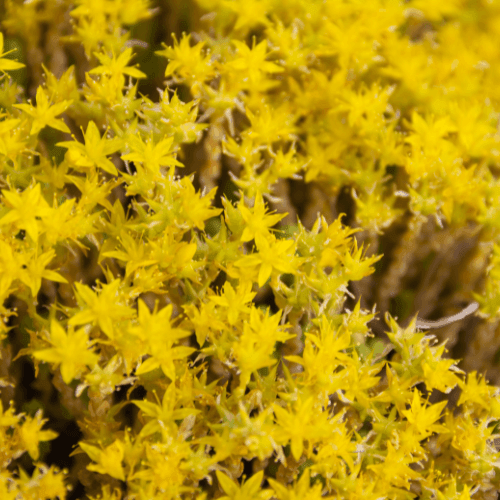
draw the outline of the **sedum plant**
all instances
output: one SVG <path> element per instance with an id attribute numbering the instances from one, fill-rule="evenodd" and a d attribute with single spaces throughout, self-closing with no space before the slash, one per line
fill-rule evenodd
<path id="1" fill-rule="evenodd" d="M 274 1 L 199 0 L 195 2 L 7 0 L 3 8 L 0 38 L 0 388 L 0 498 L 11 499 L 320 499 L 494 499 L 500 489 L 498 426 L 500 419 L 499 388 L 500 259 L 498 89 L 500 7 L 497 2 L 464 0 Z M 434 336 L 426 330 L 436 316 L 451 316 L 460 322 L 441 321 Z M 455 312 L 475 300 L 473 318 Z"/>

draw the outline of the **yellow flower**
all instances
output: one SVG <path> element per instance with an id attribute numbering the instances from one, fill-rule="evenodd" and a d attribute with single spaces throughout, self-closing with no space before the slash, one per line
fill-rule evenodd
<path id="1" fill-rule="evenodd" d="M 419 391 L 415 389 L 410 409 L 402 411 L 402 415 L 404 415 L 412 426 L 422 439 L 424 439 L 434 432 L 447 432 L 447 428 L 444 426 L 435 422 L 439 419 L 442 411 L 448 402 L 443 400 L 442 402 L 427 406 L 421 404 L 421 399 L 422 397 Z"/>
<path id="2" fill-rule="evenodd" d="M 14 281 L 20 277 L 24 260 L 18 253 L 14 251 L 11 245 L 0 239 L 0 291 L 8 291 Z"/>
<path id="3" fill-rule="evenodd" d="M 255 38 L 254 36 L 252 49 L 245 43 L 239 40 L 232 40 L 232 44 L 237 48 L 238 57 L 228 62 L 223 67 L 225 73 L 238 74 L 243 83 L 244 88 L 254 88 L 259 85 L 264 77 L 263 73 L 279 73 L 284 71 L 284 68 L 272 62 L 265 61 L 269 54 L 267 51 L 267 40 L 264 40 L 255 46 Z"/>
<path id="4" fill-rule="evenodd" d="M 101 257 L 110 257 L 127 262 L 126 267 L 125 276 L 128 276 L 139 268 L 149 266 L 158 262 L 158 259 L 147 259 L 147 246 L 142 239 L 137 240 L 125 231 L 122 231 L 119 237 L 123 250 L 117 250 L 102 252 Z"/>
<path id="5" fill-rule="evenodd" d="M 125 481 L 125 475 L 122 462 L 125 454 L 125 450 L 123 442 L 117 439 L 113 443 L 102 450 L 94 446 L 81 442 L 78 444 L 83 450 L 97 464 L 91 464 L 86 467 L 90 470 L 102 474 L 108 474 L 112 477 Z"/>
<path id="6" fill-rule="evenodd" d="M 272 356 L 277 342 L 284 342 L 295 336 L 285 331 L 287 325 L 278 325 L 281 317 L 281 312 L 271 316 L 253 307 L 250 311 L 250 320 L 244 323 L 243 332 L 238 340 L 233 343 L 231 350 L 240 371 L 240 389 L 247 385 L 250 379 L 250 374 L 261 368 L 275 365 L 276 359 Z"/>
<path id="7" fill-rule="evenodd" d="M 252 282 L 240 282 L 235 290 L 229 281 L 226 281 L 223 288 L 223 293 L 219 296 L 210 296 L 209 301 L 227 310 L 227 318 L 230 325 L 235 325 L 239 317 L 250 312 L 252 301 L 256 294 L 256 292 L 252 292 Z"/>
<path id="8" fill-rule="evenodd" d="M 113 52 L 112 57 L 105 53 L 93 53 L 100 61 L 101 65 L 92 69 L 87 73 L 96 74 L 107 75 L 115 78 L 124 75 L 128 75 L 137 79 L 146 78 L 146 75 L 135 67 L 128 67 L 127 65 L 133 56 L 132 52 L 132 48 L 126 48 L 117 58 Z"/>
<path id="9" fill-rule="evenodd" d="M 382 255 L 375 255 L 371 257 L 363 257 L 363 245 L 358 250 L 356 238 L 354 239 L 352 252 L 350 251 L 346 251 L 343 256 L 343 263 L 345 267 L 345 273 L 349 280 L 355 281 L 359 280 L 371 274 L 376 270 L 372 267 L 378 260 L 382 259 Z"/>
<path id="10" fill-rule="evenodd" d="M 37 133 L 46 126 L 59 130 L 63 132 L 70 133 L 71 131 L 62 119 L 58 119 L 55 117 L 62 113 L 72 104 L 73 100 L 65 100 L 55 104 L 51 104 L 44 88 L 40 86 L 37 88 L 36 99 L 36 108 L 30 104 L 16 104 L 13 106 L 21 109 L 34 118 L 30 134 L 33 135 Z"/>
<path id="11" fill-rule="evenodd" d="M 27 450 L 34 461 L 38 460 L 39 456 L 39 443 L 42 441 L 47 441 L 55 439 L 59 435 L 57 432 L 50 430 L 40 430 L 48 419 L 42 419 L 42 411 L 38 410 L 33 418 L 28 416 L 20 429 L 20 435 L 22 446 L 27 448 Z"/>
<path id="12" fill-rule="evenodd" d="M 154 52 L 161 56 L 167 57 L 170 61 L 167 66 L 165 72 L 165 76 L 175 75 L 186 81 L 187 84 L 191 85 L 198 82 L 202 83 L 216 75 L 209 55 L 203 56 L 202 51 L 205 45 L 205 41 L 190 47 L 190 41 L 191 35 L 184 34 L 179 43 L 174 33 L 173 35 L 174 41 L 174 47 L 169 47 L 164 44 L 164 50 Z"/>
<path id="13" fill-rule="evenodd" d="M 277 402 L 272 405 L 276 418 L 277 427 L 275 436 L 278 443 L 282 444 L 290 441 L 292 457 L 297 461 L 301 458 L 304 452 L 304 440 L 309 442 L 307 454 L 309 458 L 312 454 L 312 448 L 316 442 L 321 442 L 328 437 L 334 432 L 334 421 L 330 421 L 330 417 L 327 411 L 316 411 L 315 406 L 314 397 L 303 395 L 297 396 L 297 401 L 286 409 L 279 405 Z"/>
<path id="14" fill-rule="evenodd" d="M 3 52 L 4 44 L 4 39 L 3 34 L 4 33 L 0 32 L 0 71 L 4 73 L 7 71 L 11 71 L 19 69 L 24 67 L 25 65 L 14 60 L 8 59 L 4 57 L 17 49 L 13 49 L 7 52 Z"/>
<path id="15" fill-rule="evenodd" d="M 96 125 L 93 121 L 89 121 L 86 132 L 83 133 L 85 142 L 84 145 L 75 140 L 73 141 L 65 141 L 57 143 L 58 146 L 68 149 L 68 159 L 77 166 L 84 167 L 92 167 L 96 166 L 113 175 L 118 175 L 116 166 L 106 157 L 120 149 L 122 142 L 119 138 L 108 139 L 101 137 L 98 129 Z"/>
<path id="16" fill-rule="evenodd" d="M 480 211 L 484 213 L 487 209 L 485 202 L 486 189 L 488 188 L 486 181 L 482 180 L 476 169 L 477 165 L 473 165 L 467 168 L 461 165 L 452 165 L 446 172 L 446 177 L 444 181 L 444 188 L 441 194 L 443 200 L 441 209 L 448 222 L 452 222 L 454 217 L 464 206 L 468 208 L 469 214 L 476 214 Z M 460 223 L 466 222 L 461 220 Z"/>
<path id="17" fill-rule="evenodd" d="M 40 464 L 33 472 L 32 476 L 30 477 L 20 469 L 20 478 L 24 481 L 26 485 L 30 485 L 31 487 L 26 488 L 27 498 L 41 498 L 39 499 L 58 498 L 62 499 L 67 497 L 67 487 L 64 481 L 65 477 L 65 471 L 58 471 L 56 467 L 54 466 L 47 467 Z"/>
<path id="18" fill-rule="evenodd" d="M 496 393 L 499 389 L 489 385 L 483 376 L 479 375 L 475 370 L 467 374 L 467 381 L 465 382 L 460 380 L 459 383 L 461 390 L 460 398 L 457 403 L 457 406 L 464 405 L 471 406 L 475 405 L 488 410 L 496 398 Z"/>
<path id="19" fill-rule="evenodd" d="M 284 356 L 287 360 L 301 365 L 305 368 L 303 374 L 305 382 L 317 384 L 319 388 L 324 386 L 328 387 L 329 392 L 334 393 L 337 388 L 335 384 L 341 380 L 337 377 L 332 377 L 328 374 L 335 373 L 340 366 L 354 363 L 349 356 L 343 351 L 349 347 L 351 340 L 349 331 L 345 329 L 334 328 L 326 316 L 322 315 L 317 321 L 317 328 L 305 333 L 306 340 L 304 350 L 302 356 Z"/>
<path id="20" fill-rule="evenodd" d="M 122 160 L 125 160 L 144 163 L 145 168 L 155 173 L 159 173 L 161 166 L 174 166 L 183 167 L 183 164 L 176 160 L 172 147 L 173 137 L 166 137 L 154 145 L 152 138 L 148 138 L 145 143 L 140 136 L 130 135 L 127 140 L 127 144 L 132 152 L 121 156 Z"/>
<path id="21" fill-rule="evenodd" d="M 456 385 L 460 383 L 460 378 L 456 375 L 461 371 L 453 365 L 457 362 L 452 359 L 442 359 L 442 354 L 446 346 L 442 345 L 441 346 L 429 347 L 424 351 L 424 356 L 421 364 L 426 384 L 427 390 L 431 391 L 435 389 L 448 394 Z"/>
<path id="22" fill-rule="evenodd" d="M 67 333 L 64 329 L 56 320 L 52 320 L 51 327 L 50 343 L 53 347 L 32 352 L 33 356 L 37 359 L 59 365 L 64 382 L 68 384 L 75 378 L 80 375 L 87 366 L 92 366 L 98 361 L 99 356 L 89 349 L 95 342 L 90 340 L 87 331 L 83 328 L 76 330 L 70 327 Z"/>
<path id="23" fill-rule="evenodd" d="M 271 1 L 269 0 L 250 0 L 245 2 L 240 2 L 224 1 L 222 6 L 218 8 L 227 8 L 233 11 L 237 14 L 237 20 L 233 30 L 246 33 L 252 28 L 256 28 L 260 25 L 268 26 L 270 24 L 267 15 L 272 8 Z"/>
<path id="24" fill-rule="evenodd" d="M 246 108 L 246 114 L 251 124 L 251 126 L 242 133 L 243 141 L 247 136 L 254 140 L 254 144 L 260 144 L 268 146 L 277 141 L 297 140 L 298 127 L 295 124 L 296 116 L 289 103 L 284 103 L 277 107 L 267 104 L 263 99 L 259 99 L 259 107 L 256 109 Z"/>
<path id="25" fill-rule="evenodd" d="M 297 272 L 297 267 L 302 259 L 295 256 L 295 247 L 296 245 L 294 240 L 278 240 L 272 235 L 266 238 L 257 233 L 255 239 L 259 252 L 245 256 L 235 262 L 235 266 L 242 268 L 253 268 L 258 271 L 258 277 L 257 279 L 259 287 L 262 287 L 271 276 L 276 277 L 281 274 Z"/>
<path id="26" fill-rule="evenodd" d="M 179 193 L 182 209 L 180 213 L 180 219 L 186 220 L 192 225 L 203 231 L 206 221 L 210 218 L 219 215 L 222 211 L 222 209 L 212 207 L 212 201 L 216 194 L 217 188 L 215 187 L 207 193 L 196 192 L 193 184 L 189 177 L 183 177 L 180 181 L 179 186 L 181 189 Z"/>
<path id="27" fill-rule="evenodd" d="M 176 408 L 179 404 L 176 392 L 175 382 L 171 382 L 168 386 L 164 394 L 161 405 L 158 400 L 158 404 L 147 401 L 133 401 L 134 404 L 139 407 L 142 413 L 149 418 L 147 422 L 142 428 L 139 434 L 142 438 L 163 430 L 173 429 L 176 433 L 177 429 L 176 420 L 182 420 L 187 417 L 199 414 L 202 411 L 194 408 Z"/>
<path id="28" fill-rule="evenodd" d="M 22 415 L 16 415 L 14 412 L 13 401 L 10 402 L 10 407 L 4 412 L 2 401 L 0 399 L 0 427 L 5 428 L 12 427 L 16 425 L 20 419 Z"/>
<path id="29" fill-rule="evenodd" d="M 174 360 L 182 359 L 190 355 L 196 349 L 184 346 L 178 346 L 172 347 L 175 342 L 190 335 L 190 331 L 180 328 L 173 327 L 171 323 L 172 309 L 172 305 L 170 304 L 157 313 L 155 305 L 155 310 L 152 314 L 143 301 L 139 301 L 139 315 L 138 319 L 139 323 L 137 326 L 130 328 L 130 331 L 137 334 L 145 340 L 147 345 L 146 350 L 152 356 L 136 369 L 136 376 L 158 368 L 161 368 L 165 374 L 174 382 L 176 375 Z"/>
<path id="30" fill-rule="evenodd" d="M 269 234 L 269 229 L 289 214 L 286 213 L 278 214 L 266 213 L 266 207 L 261 193 L 257 193 L 255 199 L 253 207 L 249 208 L 245 206 L 244 197 L 242 196 L 238 206 L 245 224 L 245 227 L 241 236 L 241 241 L 249 241 L 255 238 L 257 234 L 264 237 Z"/>
<path id="31" fill-rule="evenodd" d="M 13 223 L 16 228 L 25 230 L 34 242 L 37 242 L 40 230 L 40 224 L 39 219 L 49 216 L 52 211 L 41 192 L 41 184 L 35 183 L 21 193 L 16 191 L 2 190 L 2 194 L 7 203 L 13 208 L 4 216 L 0 220 L 0 225 Z"/>
<path id="32" fill-rule="evenodd" d="M 387 441 L 387 455 L 384 460 L 377 464 L 372 465 L 368 465 L 368 469 L 373 470 L 384 484 L 390 484 L 402 488 L 408 489 L 410 484 L 409 480 L 416 480 L 421 478 L 420 474 L 409 467 L 409 464 L 413 462 L 412 456 L 402 449 L 396 450 L 390 441 Z M 390 474 L 386 473 L 390 470 Z"/>
<path id="33" fill-rule="evenodd" d="M 6 118 L 0 122 L 0 154 L 15 162 L 18 156 L 22 153 L 27 151 L 27 140 L 25 126 L 20 119 Z"/>
<path id="34" fill-rule="evenodd" d="M 67 280 L 55 271 L 47 269 L 46 268 L 54 258 L 56 254 L 55 249 L 50 249 L 50 250 L 37 256 L 36 253 L 27 259 L 25 268 L 22 269 L 19 276 L 20 280 L 27 285 L 30 289 L 33 297 L 37 297 L 39 291 L 41 286 L 42 278 L 52 281 L 62 283 L 67 283 Z"/>
<path id="35" fill-rule="evenodd" d="M 114 338 L 116 326 L 115 322 L 136 316 L 135 315 L 135 310 L 123 303 L 125 299 L 121 299 L 119 289 L 122 283 L 120 279 L 115 279 L 111 283 L 103 285 L 100 290 L 96 292 L 86 285 L 76 282 L 75 285 L 75 293 L 82 309 L 70 318 L 68 324 L 71 326 L 89 323 L 98 324 L 102 331 L 110 338 Z"/>
<path id="36" fill-rule="evenodd" d="M 297 500 L 301 499 L 314 500 L 323 500 L 322 490 L 323 488 L 321 483 L 317 483 L 312 486 L 310 481 L 311 479 L 310 468 L 306 468 L 298 481 L 290 488 L 290 486 L 286 486 L 275 480 L 268 478 L 268 480 L 271 486 L 275 491 L 279 500 Z"/>
<path id="37" fill-rule="evenodd" d="M 222 472 L 216 469 L 217 478 L 226 495 L 218 498 L 221 500 L 231 500 L 235 499 L 242 500 L 268 500 L 273 496 L 273 492 L 270 490 L 262 490 L 261 485 L 263 478 L 264 471 L 262 470 L 255 474 L 247 481 L 240 485 L 232 480 Z"/>

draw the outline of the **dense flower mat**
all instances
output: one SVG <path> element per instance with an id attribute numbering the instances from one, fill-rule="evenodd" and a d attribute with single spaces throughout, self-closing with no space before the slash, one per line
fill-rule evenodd
<path id="1" fill-rule="evenodd" d="M 0 20 L 0 388 L 0 499 L 241 499 L 496 499 L 500 486 L 500 455 L 495 444 L 500 416 L 500 342 L 498 331 L 500 316 L 500 2 L 493 0 L 213 0 L 154 2 L 147 0 L 5 0 Z M 428 319 L 453 314 L 475 299 L 480 305 L 475 315 L 430 333 L 416 328 L 415 314 Z"/>

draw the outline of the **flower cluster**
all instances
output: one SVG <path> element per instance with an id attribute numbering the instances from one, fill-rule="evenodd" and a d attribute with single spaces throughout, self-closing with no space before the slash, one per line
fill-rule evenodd
<path id="1" fill-rule="evenodd" d="M 155 9 L 149 0 L 38 0 L 22 3 L 8 0 L 0 34 L 0 350 L 4 368 L 0 368 L 0 498 L 67 499 L 80 487 L 89 499 L 321 499 L 488 499 L 500 486 L 500 454 L 494 444 L 500 417 L 499 390 L 474 369 L 467 372 L 445 354 L 445 343 L 417 329 L 414 320 L 403 328 L 389 312 L 386 316 L 392 355 L 368 325 L 375 317 L 352 292 L 368 282 L 386 304 L 402 290 L 403 275 L 419 260 L 401 256 L 426 231 L 436 236 L 434 251 L 454 243 L 463 227 L 473 227 L 475 269 L 488 275 L 482 292 L 473 293 L 490 328 L 500 320 L 499 114 L 500 6 L 495 2 L 464 0 L 376 0 L 368 2 L 304 0 L 199 0 L 192 4 L 191 33 L 173 34 L 171 44 L 135 39 L 166 10 L 162 2 Z M 69 467 L 59 470 L 47 453 L 70 420 L 80 431 Z M 404 237 L 386 265 L 381 250 L 382 236 L 405 220 Z M 23 402 L 19 361 L 33 367 L 38 395 Z M 159 67 L 165 80 L 154 98 L 152 85 Z M 438 272 L 431 291 L 436 299 L 445 281 Z M 18 43 L 20 63 L 7 48 Z M 132 60 L 148 49 L 141 66 Z M 445 396 L 460 391 L 454 402 Z"/>

